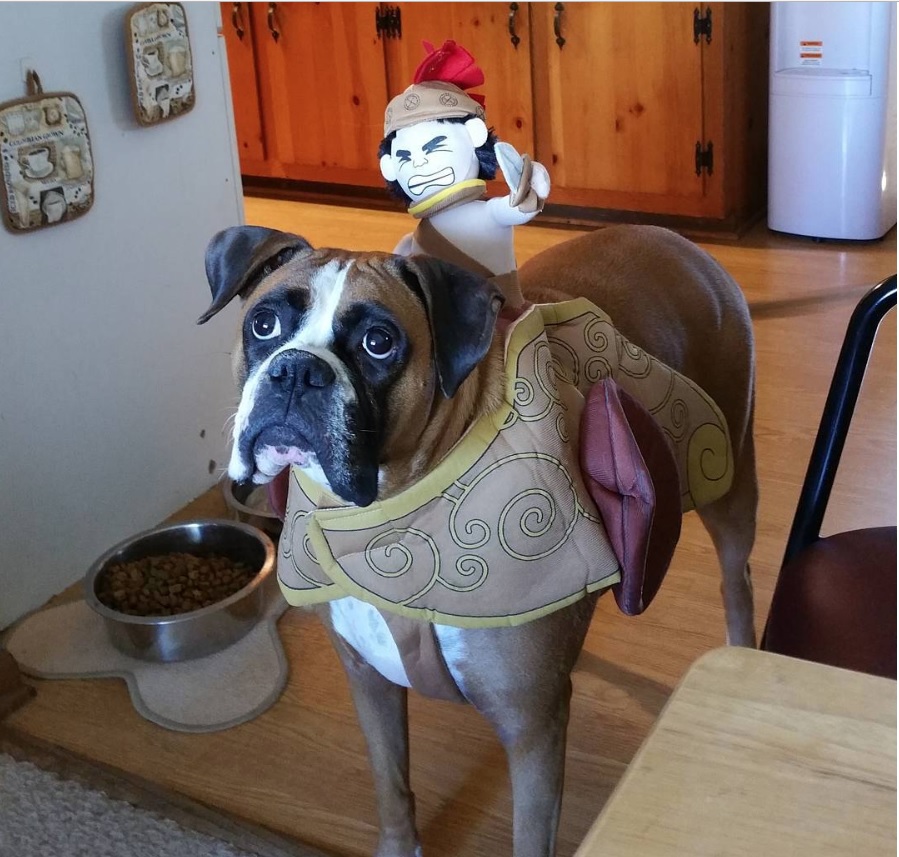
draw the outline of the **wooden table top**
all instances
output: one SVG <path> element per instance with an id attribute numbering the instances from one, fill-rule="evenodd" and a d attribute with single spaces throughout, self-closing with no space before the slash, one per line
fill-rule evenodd
<path id="1" fill-rule="evenodd" d="M 711 651 L 690 668 L 574 857 L 828 857 L 832 855 L 896 856 L 896 682 L 753 650 L 730 648 Z"/>

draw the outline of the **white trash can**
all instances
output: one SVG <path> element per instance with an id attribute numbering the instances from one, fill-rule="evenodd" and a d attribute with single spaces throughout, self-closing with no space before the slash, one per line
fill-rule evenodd
<path id="1" fill-rule="evenodd" d="M 896 222 L 896 5 L 889 2 L 775 2 L 771 4 L 768 225 L 773 230 L 819 238 L 868 240 L 882 237 Z"/>

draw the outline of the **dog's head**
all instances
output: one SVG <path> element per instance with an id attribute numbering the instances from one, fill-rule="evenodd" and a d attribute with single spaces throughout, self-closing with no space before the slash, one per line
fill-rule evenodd
<path id="1" fill-rule="evenodd" d="M 461 268 L 427 257 L 405 258 L 383 253 L 354 253 L 331 249 L 313 249 L 302 237 L 259 227 L 234 227 L 216 234 L 206 252 L 206 271 L 214 300 L 197 322 L 205 323 L 237 296 L 242 299 L 240 335 L 233 356 L 233 371 L 242 391 L 233 431 L 233 446 L 228 471 L 233 480 L 266 483 L 291 463 L 347 502 L 365 507 L 378 497 L 380 467 L 394 455 L 414 456 L 415 444 L 427 425 L 436 396 L 452 397 L 489 349 L 502 299 L 497 287 Z"/>

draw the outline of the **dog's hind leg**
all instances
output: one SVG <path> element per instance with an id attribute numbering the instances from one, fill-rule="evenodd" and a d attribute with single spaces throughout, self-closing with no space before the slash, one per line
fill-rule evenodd
<path id="1" fill-rule="evenodd" d="M 354 703 L 367 745 L 374 781 L 379 819 L 379 841 L 374 857 L 421 857 L 421 849 L 415 823 L 414 797 L 409 786 L 409 755 L 407 689 L 386 679 L 335 632 L 331 630 L 331 638 L 346 670 Z"/>
<path id="2" fill-rule="evenodd" d="M 727 640 L 729 645 L 756 647 L 752 583 L 750 578 L 749 557 L 755 540 L 758 497 L 754 447 L 750 417 L 749 429 L 744 436 L 739 453 L 736 458 L 732 488 L 724 497 L 697 511 L 715 546 L 721 570 L 721 590 L 725 613 Z"/>

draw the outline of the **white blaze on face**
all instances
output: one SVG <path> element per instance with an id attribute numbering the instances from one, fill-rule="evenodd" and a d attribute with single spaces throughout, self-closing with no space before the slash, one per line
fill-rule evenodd
<path id="1" fill-rule="evenodd" d="M 333 343 L 334 323 L 337 309 L 343 294 L 346 278 L 352 262 L 342 267 L 338 260 L 333 260 L 316 271 L 310 282 L 309 306 L 302 326 L 284 348 L 310 350 L 314 347 L 328 349 Z"/>
<path id="2" fill-rule="evenodd" d="M 248 460 L 241 456 L 238 439 L 252 426 L 252 415 L 262 381 L 266 376 L 270 365 L 276 357 L 286 351 L 297 350 L 309 352 L 329 364 L 336 376 L 336 383 L 345 396 L 335 398 L 333 413 L 320 415 L 329 436 L 339 438 L 346 432 L 345 410 L 347 402 L 355 399 L 355 391 L 343 364 L 332 352 L 335 318 L 344 290 L 347 275 L 352 264 L 333 260 L 316 270 L 310 281 L 308 307 L 302 324 L 298 330 L 250 373 L 244 385 L 234 424 L 232 450 L 228 468 L 229 477 L 237 481 L 244 481 L 252 476 L 252 482 L 259 484 L 267 483 L 289 464 L 296 464 L 312 479 L 330 491 L 330 485 L 314 453 L 293 448 L 285 450 L 272 447 L 264 447 L 256 452 L 254 460 Z"/>

